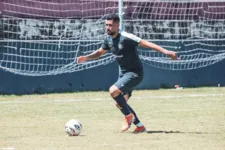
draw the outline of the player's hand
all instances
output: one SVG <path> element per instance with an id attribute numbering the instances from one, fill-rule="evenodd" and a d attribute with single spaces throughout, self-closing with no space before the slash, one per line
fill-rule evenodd
<path id="1" fill-rule="evenodd" d="M 84 56 L 79 56 L 77 59 L 77 63 L 81 63 L 86 61 L 88 59 Z"/>
<path id="2" fill-rule="evenodd" d="M 176 52 L 172 51 L 167 51 L 167 56 L 174 60 L 178 60 L 179 58 L 177 56 Z"/>

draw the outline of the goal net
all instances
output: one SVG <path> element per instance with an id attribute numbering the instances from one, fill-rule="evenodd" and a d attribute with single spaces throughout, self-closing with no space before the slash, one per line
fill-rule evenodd
<path id="1" fill-rule="evenodd" d="M 190 70 L 208 66 L 225 59 L 225 45 L 224 41 L 225 35 L 225 1 L 221 0 L 139 0 L 133 7 L 133 13 L 127 15 L 129 19 L 126 22 L 127 27 L 130 31 L 143 38 L 154 42 L 167 49 L 176 51 L 181 60 L 177 61 L 174 61 L 157 52 L 151 51 L 147 49 L 139 49 L 141 58 L 145 63 L 155 67 L 174 70 Z M 131 23 L 133 27 L 130 27 Z"/>
<path id="2" fill-rule="evenodd" d="M 101 46 L 102 41 L 106 36 L 104 29 L 104 16 L 111 13 L 118 13 L 118 0 L 21 0 L 2 0 L 0 3 L 0 24 L 0 68 L 13 73 L 22 75 L 33 76 L 53 75 L 78 71 L 95 67 L 113 62 L 115 58 L 110 52 L 106 54 L 98 60 L 90 61 L 77 65 L 76 60 L 78 56 L 88 54 L 97 49 Z M 142 38 L 150 41 L 170 50 L 176 51 L 181 59 L 176 61 L 172 61 L 166 56 L 151 50 L 138 48 L 139 54 L 143 62 L 149 65 L 160 68 L 174 70 L 186 70 L 195 69 L 208 66 L 225 59 L 225 47 L 224 42 L 225 34 L 224 30 L 225 20 L 225 3 L 221 1 L 191 0 L 124 0 L 123 5 L 124 30 L 133 33 Z"/>

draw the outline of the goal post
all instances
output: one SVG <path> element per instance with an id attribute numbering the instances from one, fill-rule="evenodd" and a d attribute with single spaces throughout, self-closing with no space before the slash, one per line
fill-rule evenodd
<path id="1" fill-rule="evenodd" d="M 114 62 L 116 60 L 110 51 L 98 60 L 90 61 L 80 64 L 76 64 L 76 58 L 81 55 L 85 55 L 100 47 L 103 40 L 106 36 L 104 25 L 104 16 L 111 13 L 118 13 L 121 19 L 121 24 L 120 29 L 134 34 L 142 38 L 155 43 L 169 50 L 176 51 L 181 60 L 174 61 L 164 55 L 149 49 L 138 48 L 138 52 L 142 61 L 146 64 L 157 68 L 173 70 L 191 70 L 212 65 L 225 59 L 225 46 L 224 42 L 225 38 L 225 3 L 221 0 L 56 0 L 1 0 L 0 7 L 0 68 L 13 73 L 28 76 L 37 76 L 54 75 L 79 71 L 92 68 Z"/>
<path id="2" fill-rule="evenodd" d="M 120 31 L 123 31 L 123 0 L 118 0 L 118 13 L 120 20 Z"/>

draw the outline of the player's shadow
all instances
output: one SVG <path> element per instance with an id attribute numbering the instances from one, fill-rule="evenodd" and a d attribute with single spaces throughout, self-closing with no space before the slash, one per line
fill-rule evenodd
<path id="1" fill-rule="evenodd" d="M 147 133 L 152 134 L 161 134 L 159 133 L 170 134 L 180 133 L 184 133 L 186 132 L 176 131 L 164 131 L 158 130 L 160 131 L 146 131 Z"/>
<path id="2" fill-rule="evenodd" d="M 184 133 L 193 134 L 207 134 L 207 132 L 189 132 L 175 131 L 164 131 L 161 130 L 157 131 L 146 131 L 146 133 L 153 134 L 186 134 Z"/>

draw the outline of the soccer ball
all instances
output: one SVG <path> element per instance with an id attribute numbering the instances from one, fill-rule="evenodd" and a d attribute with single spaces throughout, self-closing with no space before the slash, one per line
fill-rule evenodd
<path id="1" fill-rule="evenodd" d="M 65 129 L 66 133 L 70 136 L 77 136 L 81 133 L 82 129 L 82 125 L 81 124 L 78 120 L 72 119 L 68 121 L 65 125 Z"/>

